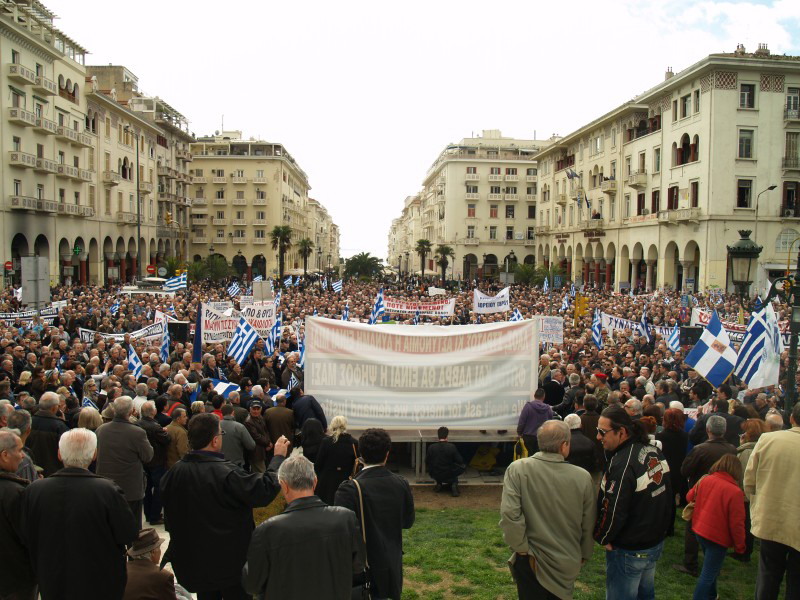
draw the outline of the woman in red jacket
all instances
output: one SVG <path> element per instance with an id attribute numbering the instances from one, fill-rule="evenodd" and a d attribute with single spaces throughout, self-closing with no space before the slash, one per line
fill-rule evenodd
<path id="1" fill-rule="evenodd" d="M 717 596 L 716 582 L 728 548 L 732 546 L 737 553 L 742 553 L 745 548 L 745 517 L 744 494 L 740 486 L 743 474 L 742 466 L 736 455 L 726 455 L 721 458 L 710 468 L 708 476 L 701 479 L 687 494 L 687 500 L 696 502 L 692 518 L 692 528 L 704 552 L 704 563 L 693 594 L 693 600 L 714 600 Z"/>

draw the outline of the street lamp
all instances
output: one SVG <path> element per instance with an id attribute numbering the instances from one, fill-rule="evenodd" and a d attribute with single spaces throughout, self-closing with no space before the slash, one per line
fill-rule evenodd
<path id="1" fill-rule="evenodd" d="M 126 125 L 123 130 L 135 137 L 136 141 L 136 197 L 137 219 L 137 277 L 140 281 L 142 278 L 142 254 L 140 245 L 141 239 L 141 216 L 140 195 L 139 166 L 139 134 L 135 133 L 130 127 Z"/>
<path id="2" fill-rule="evenodd" d="M 770 291 L 764 302 L 766 306 L 774 297 L 778 297 L 782 302 L 791 305 L 790 330 L 790 338 L 786 378 L 785 399 L 784 408 L 787 414 L 791 414 L 797 399 L 797 390 L 796 379 L 798 363 L 798 337 L 800 333 L 800 250 L 798 250 L 797 269 L 794 275 L 780 278 L 773 281 Z"/>
<path id="3" fill-rule="evenodd" d="M 761 195 L 769 191 L 775 190 L 778 186 L 773 184 L 768 187 L 764 190 L 758 193 L 755 204 L 755 211 L 754 230 L 753 241 L 755 242 L 757 238 L 758 228 L 758 220 L 759 200 Z"/>
<path id="4" fill-rule="evenodd" d="M 410 272 L 410 252 L 406 250 L 405 254 L 406 264 L 406 274 L 407 276 Z"/>
<path id="5" fill-rule="evenodd" d="M 506 269 L 506 274 L 505 283 L 508 284 L 509 264 L 515 259 L 515 255 L 513 249 L 512 249 L 509 254 L 505 257 Z"/>
<path id="6" fill-rule="evenodd" d="M 327 257 L 327 271 L 330 271 L 331 269 L 331 262 L 332 258 L 331 254 L 328 254 Z"/>
<path id="7" fill-rule="evenodd" d="M 741 237 L 734 245 L 727 246 L 728 254 L 730 259 L 732 274 L 732 280 L 740 295 L 743 306 L 748 293 L 749 288 L 753 281 L 753 267 L 757 264 L 757 260 L 762 250 L 762 246 L 757 245 L 749 238 L 751 230 L 740 230 L 739 233 Z"/>

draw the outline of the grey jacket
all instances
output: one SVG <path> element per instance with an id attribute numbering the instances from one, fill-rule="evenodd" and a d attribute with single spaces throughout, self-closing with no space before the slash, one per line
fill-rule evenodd
<path id="1" fill-rule="evenodd" d="M 131 502 L 143 499 L 145 486 L 144 465 L 152 460 L 154 452 L 143 429 L 127 420 L 115 417 L 111 422 L 101 425 L 97 430 L 97 460 L 96 473 L 112 480 L 121 488 L 127 501 Z"/>
<path id="2" fill-rule="evenodd" d="M 245 426 L 234 419 L 233 415 L 226 415 L 220 423 L 221 428 L 224 433 L 222 440 L 222 452 L 227 460 L 240 466 L 244 465 L 245 450 L 252 451 L 255 447 L 255 442 Z"/>

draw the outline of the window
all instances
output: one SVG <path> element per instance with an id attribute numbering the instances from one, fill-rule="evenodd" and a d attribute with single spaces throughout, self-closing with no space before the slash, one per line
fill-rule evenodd
<path id="1" fill-rule="evenodd" d="M 690 206 L 694 208 L 698 207 L 699 203 L 699 181 L 691 181 L 690 184 Z"/>
<path id="2" fill-rule="evenodd" d="M 501 187 L 499 186 L 491 186 L 490 189 L 490 193 L 493 194 L 500 194 L 501 192 Z"/>
<path id="3" fill-rule="evenodd" d="M 471 194 L 477 194 L 478 192 L 478 186 L 476 185 L 467 185 L 466 188 L 466 193 Z"/>
<path id="4" fill-rule="evenodd" d="M 511 219 L 515 218 L 515 207 L 512 205 L 507 205 L 505 208 L 505 215 L 507 219 Z"/>
<path id="5" fill-rule="evenodd" d="M 223 189 L 218 189 L 220 190 L 216 190 L 216 198 L 219 199 L 224 199 L 225 197 L 225 190 Z"/>
<path id="6" fill-rule="evenodd" d="M 58 154 L 58 164 L 65 164 L 65 154 L 63 151 L 59 151 Z"/>
<path id="7" fill-rule="evenodd" d="M 647 214 L 646 204 L 645 197 L 645 193 L 637 193 L 637 217 L 642 215 Z"/>
<path id="8" fill-rule="evenodd" d="M 14 136 L 12 139 L 12 147 L 14 151 L 21 151 L 21 138 Z"/>
<path id="9" fill-rule="evenodd" d="M 467 238 L 470 239 L 474 239 L 475 235 L 475 226 L 471 225 L 467 227 Z"/>
<path id="10" fill-rule="evenodd" d="M 13 183 L 13 188 L 14 192 L 13 192 L 15 196 L 19 196 L 22 195 L 22 184 L 21 180 L 15 179 Z"/>
<path id="11" fill-rule="evenodd" d="M 796 87 L 787 87 L 786 108 L 785 117 L 797 119 L 800 115 L 800 88 Z"/>
<path id="12" fill-rule="evenodd" d="M 535 239 L 535 228 L 532 226 L 528 226 L 527 229 L 527 240 L 531 240 Z"/>
<path id="13" fill-rule="evenodd" d="M 739 94 L 739 108 L 748 109 L 755 109 L 755 84 L 741 84 Z"/>
<path id="14" fill-rule="evenodd" d="M 672 122 L 676 122 L 678 118 L 678 100 L 673 100 L 672 103 Z"/>
<path id="15" fill-rule="evenodd" d="M 616 137 L 617 135 L 616 128 L 612 128 L 611 133 L 611 143 L 612 147 L 616 147 Z"/>
<path id="16" fill-rule="evenodd" d="M 42 184 L 37 184 L 37 194 L 36 196 L 38 200 L 42 200 L 45 198 L 44 189 L 44 185 Z"/>
<path id="17" fill-rule="evenodd" d="M 224 219 L 225 217 L 225 212 L 223 211 L 217 211 L 216 214 L 216 218 L 219 219 Z"/>
<path id="18" fill-rule="evenodd" d="M 537 174 L 537 168 L 528 168 L 526 172 L 527 176 L 536 176 Z"/>
<path id="19" fill-rule="evenodd" d="M 660 190 L 653 190 L 651 194 L 651 214 L 657 214 L 660 210 Z"/>
<path id="20" fill-rule="evenodd" d="M 256 190 L 256 198 L 259 199 L 266 199 L 266 195 L 265 191 L 261 190 Z"/>
<path id="21" fill-rule="evenodd" d="M 749 179 L 737 179 L 737 201 L 736 208 L 751 208 L 753 182 Z"/>
<path id="22" fill-rule="evenodd" d="M 509 186 L 511 187 L 506 187 L 505 192 L 507 194 L 517 194 L 517 187 L 515 186 Z"/>
<path id="23" fill-rule="evenodd" d="M 111 191 L 109 190 L 105 190 L 105 214 L 110 216 L 111 212 Z"/>
<path id="24" fill-rule="evenodd" d="M 625 176 L 628 177 L 630 176 L 632 171 L 631 166 L 631 157 L 629 156 L 625 158 Z"/>
<path id="25" fill-rule="evenodd" d="M 534 205 L 529 205 L 527 208 L 527 218 L 530 219 L 535 219 L 536 217 L 536 206 Z"/>
<path id="26" fill-rule="evenodd" d="M 225 231 L 223 229 L 220 229 L 216 230 L 216 237 L 220 239 L 224 239 L 225 235 Z"/>
<path id="27" fill-rule="evenodd" d="M 490 174 L 497 175 L 501 174 L 501 169 L 498 167 L 491 167 L 490 170 Z"/>
<path id="28" fill-rule="evenodd" d="M 526 194 L 529 196 L 536 196 L 537 186 L 535 185 L 532 186 L 527 186 L 526 189 Z"/>
<path id="29" fill-rule="evenodd" d="M 490 226 L 489 229 L 489 239 L 492 240 L 496 240 L 497 238 L 497 226 Z"/>
<path id="30" fill-rule="evenodd" d="M 690 109 L 691 95 L 686 95 L 680 98 L 680 118 L 683 119 L 689 115 Z"/>
<path id="31" fill-rule="evenodd" d="M 80 203 L 80 192 L 76 191 L 75 193 L 74 191 L 74 203 L 75 205 L 79 205 Z"/>
<path id="32" fill-rule="evenodd" d="M 517 175 L 517 168 L 506 168 L 506 175 Z"/>
<path id="33" fill-rule="evenodd" d="M 490 205 L 490 209 L 489 214 L 490 218 L 498 218 L 498 205 Z"/>
<path id="34" fill-rule="evenodd" d="M 242 200 L 240 199 L 244 199 L 244 191 L 238 190 L 236 193 L 236 198 Z"/>
<path id="35" fill-rule="evenodd" d="M 96 203 L 95 196 L 96 192 L 94 186 L 89 186 L 88 189 L 88 205 L 92 207 L 93 208 L 95 208 L 95 201 Z"/>
<path id="36" fill-rule="evenodd" d="M 653 173 L 659 173 L 661 169 L 661 148 L 655 148 L 653 156 Z"/>
<path id="37" fill-rule="evenodd" d="M 17 108 L 24 108 L 25 106 L 24 96 L 12 91 L 11 93 L 12 107 Z"/>
<path id="38" fill-rule="evenodd" d="M 255 176 L 263 178 L 264 176 L 264 170 L 262 169 L 260 170 L 256 170 L 256 172 Z"/>
<path id="39" fill-rule="evenodd" d="M 631 203 L 630 194 L 625 194 L 624 199 L 624 218 L 629 218 L 631 215 L 631 209 L 630 205 Z"/>
<path id="40" fill-rule="evenodd" d="M 700 103 L 701 93 L 699 89 L 698 89 L 694 91 L 694 104 L 693 109 L 695 114 L 700 112 Z"/>
<path id="41" fill-rule="evenodd" d="M 615 180 L 616 176 L 616 161 L 612 161 L 610 164 L 610 178 Z"/>
<path id="42" fill-rule="evenodd" d="M 44 145 L 42 144 L 37 144 L 37 155 L 36 153 L 37 158 L 44 158 Z"/>
<path id="43" fill-rule="evenodd" d="M 753 148 L 754 136 L 754 130 L 750 129 L 739 129 L 738 148 L 738 158 L 746 159 L 750 159 L 754 158 Z"/>
<path id="44" fill-rule="evenodd" d="M 265 237 L 265 230 L 256 230 L 255 233 L 255 238 L 260 239 L 264 239 Z"/>
<path id="45" fill-rule="evenodd" d="M 779 253 L 786 253 L 791 252 L 794 248 L 793 246 L 795 241 L 800 237 L 800 233 L 793 229 L 783 229 L 776 239 L 775 251 Z"/>
<path id="46" fill-rule="evenodd" d="M 616 202 L 614 198 L 610 199 L 610 211 L 609 209 L 610 215 L 610 221 L 614 221 L 616 218 Z"/>
<path id="47" fill-rule="evenodd" d="M 797 169 L 800 165 L 800 132 L 787 132 L 786 137 L 784 159 L 784 168 L 792 168 Z"/>
<path id="48" fill-rule="evenodd" d="M 468 218 L 475 218 L 476 214 L 476 205 L 474 204 L 468 204 L 467 215 Z"/>
<path id="49" fill-rule="evenodd" d="M 17 51 L 12 49 L 11 52 L 11 63 L 16 64 L 20 64 L 20 53 Z"/>
<path id="50" fill-rule="evenodd" d="M 513 226 L 507 226 L 506 228 L 506 232 L 505 239 L 508 240 L 513 240 L 513 235 L 514 233 Z"/>
<path id="51" fill-rule="evenodd" d="M 677 210 L 679 202 L 679 188 L 676 186 L 672 186 L 668 188 L 667 210 Z"/>

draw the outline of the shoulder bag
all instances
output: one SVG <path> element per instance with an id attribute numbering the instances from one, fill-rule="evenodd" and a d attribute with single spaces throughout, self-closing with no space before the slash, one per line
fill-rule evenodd
<path id="1" fill-rule="evenodd" d="M 684 508 L 681 514 L 682 519 L 685 521 L 691 521 L 693 514 L 697 498 L 699 497 L 700 485 L 701 481 L 708 475 L 703 475 L 698 481 L 695 486 L 696 490 L 695 495 L 695 500 L 688 503 Z"/>
<path id="2" fill-rule="evenodd" d="M 362 539 L 364 546 L 364 572 L 359 578 L 364 580 L 353 585 L 351 595 L 351 600 L 371 600 L 372 596 L 371 591 L 370 570 L 368 561 L 366 541 L 366 532 L 364 511 L 363 496 L 361 486 L 355 478 L 351 478 L 358 492 Z"/>

